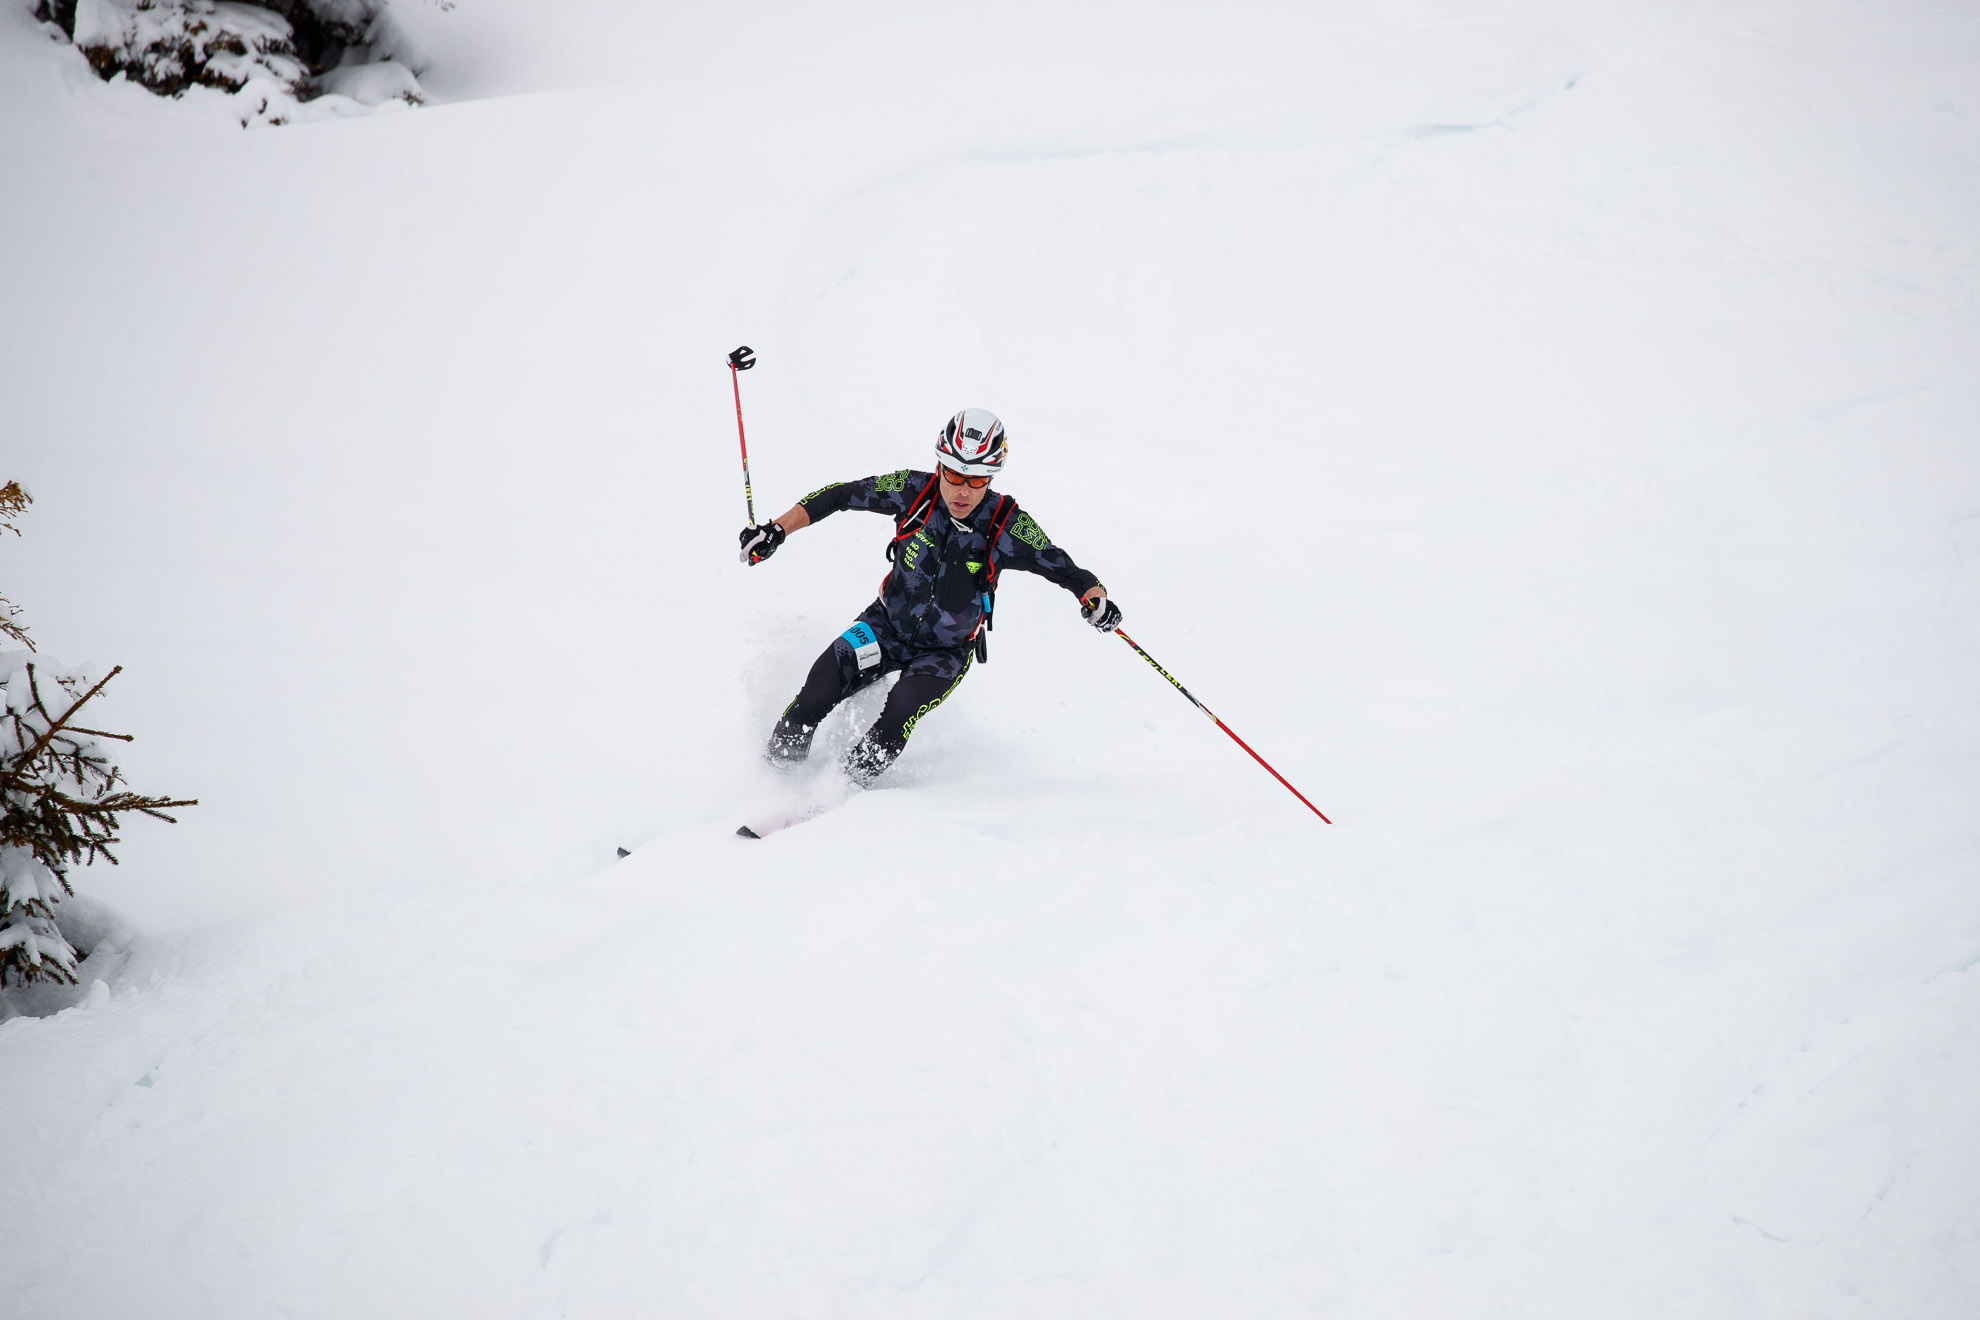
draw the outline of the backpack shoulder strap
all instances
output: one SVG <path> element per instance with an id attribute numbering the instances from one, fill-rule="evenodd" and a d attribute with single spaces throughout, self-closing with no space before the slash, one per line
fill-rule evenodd
<path id="1" fill-rule="evenodd" d="M 1010 519 L 1018 508 L 1014 498 L 999 495 L 1001 502 L 993 513 L 988 533 L 983 568 L 977 579 L 983 608 L 983 612 L 972 635 L 977 660 L 987 662 L 987 631 L 994 627 L 993 618 L 996 577 L 995 555 L 996 545 Z"/>
<path id="2" fill-rule="evenodd" d="M 983 583 L 986 592 L 994 593 L 997 573 L 995 561 L 996 546 L 1006 527 L 1019 508 L 1014 497 L 1000 496 L 1002 503 L 994 514 L 988 536 Z"/>
<path id="3" fill-rule="evenodd" d="M 907 510 L 896 519 L 896 530 L 886 549 L 887 558 L 892 561 L 897 553 L 899 543 L 905 540 L 926 523 L 933 510 L 935 502 L 934 490 L 940 475 L 932 475 L 910 504 Z"/>

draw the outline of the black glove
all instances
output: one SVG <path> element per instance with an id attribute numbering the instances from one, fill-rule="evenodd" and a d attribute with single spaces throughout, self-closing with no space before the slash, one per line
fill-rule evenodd
<path id="1" fill-rule="evenodd" d="M 753 565 L 769 558 L 786 538 L 786 531 L 775 521 L 743 529 L 738 536 L 741 548 L 740 561 L 746 564 Z"/>
<path id="2" fill-rule="evenodd" d="M 1082 601 L 1081 608 L 1088 622 L 1099 631 L 1109 633 L 1115 631 L 1122 619 L 1122 610 L 1104 595 L 1090 601 Z"/>

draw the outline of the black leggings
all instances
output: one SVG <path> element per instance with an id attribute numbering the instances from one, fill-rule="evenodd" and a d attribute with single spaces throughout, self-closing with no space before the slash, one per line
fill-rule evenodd
<path id="1" fill-rule="evenodd" d="M 853 645 L 841 635 L 816 659 L 800 692 L 779 718 L 765 754 L 774 762 L 791 763 L 807 760 L 817 726 L 838 703 L 895 671 L 902 675 L 889 693 L 880 717 L 844 756 L 847 775 L 864 787 L 879 777 L 903 751 L 919 719 L 940 704 L 953 692 L 967 672 L 974 655 L 969 650 L 926 652 L 901 659 L 884 652 L 881 661 L 862 671 Z"/>

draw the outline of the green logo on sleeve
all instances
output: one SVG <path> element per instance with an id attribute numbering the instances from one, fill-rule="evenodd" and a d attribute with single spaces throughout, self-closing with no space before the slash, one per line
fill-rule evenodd
<path id="1" fill-rule="evenodd" d="M 1027 512 L 1021 511 L 1006 530 L 1013 539 L 1040 551 L 1047 549 L 1050 545 L 1049 537 Z"/>
<path id="2" fill-rule="evenodd" d="M 904 490 L 911 472 L 908 468 L 898 471 L 881 475 L 875 478 L 875 491 L 880 492 L 898 492 Z"/>

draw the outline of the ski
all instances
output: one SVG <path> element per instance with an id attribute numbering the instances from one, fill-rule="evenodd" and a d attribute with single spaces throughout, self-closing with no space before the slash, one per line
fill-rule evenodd
<path id="1" fill-rule="evenodd" d="M 788 828 L 817 818 L 845 804 L 855 792 L 843 779 L 833 776 L 790 793 L 780 795 L 781 800 L 773 800 L 755 808 L 735 833 L 740 838 L 760 839 Z"/>
<path id="2" fill-rule="evenodd" d="M 819 805 L 815 804 L 806 806 L 795 812 L 760 820 L 755 824 L 745 824 L 738 827 L 736 834 L 740 838 L 759 839 L 823 815 L 833 804 Z"/>

